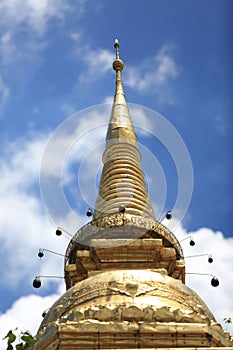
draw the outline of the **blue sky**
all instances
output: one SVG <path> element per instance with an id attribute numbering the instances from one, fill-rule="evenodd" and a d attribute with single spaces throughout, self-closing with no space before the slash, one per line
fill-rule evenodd
<path id="1" fill-rule="evenodd" d="M 62 260 L 49 257 L 45 262 L 38 261 L 36 251 L 42 246 L 64 252 L 68 241 L 62 238 L 59 242 L 52 232 L 56 228 L 50 222 L 41 203 L 38 179 L 42 155 L 49 136 L 61 123 L 74 113 L 89 107 L 111 101 L 114 93 L 115 77 L 111 67 L 114 56 L 113 42 L 117 36 L 120 42 L 120 54 L 125 63 L 123 78 L 127 102 L 141 105 L 156 111 L 172 123 L 182 137 L 191 157 L 194 175 L 194 186 L 192 200 L 183 222 L 180 236 L 192 233 L 200 238 L 202 251 L 208 252 L 210 246 L 218 252 L 219 243 L 224 245 L 225 254 L 215 268 L 220 272 L 228 266 L 232 270 L 232 200 L 233 190 L 231 178 L 232 160 L 232 123 L 231 119 L 232 103 L 231 95 L 232 29 L 230 18 L 233 6 L 231 0 L 158 0 L 154 1 L 104 0 L 87 1 L 35 0 L 22 2 L 18 0 L 2 0 L 0 6 L 0 105 L 1 183 L 0 187 L 1 199 L 0 230 L 2 248 L 0 254 L 2 279 L 1 284 L 0 318 L 12 324 L 22 321 L 8 317 L 10 312 L 15 314 L 14 303 L 34 297 L 40 298 L 41 303 L 63 289 L 57 282 L 48 283 L 38 291 L 32 290 L 31 281 L 37 273 L 44 274 L 62 274 Z M 146 145 L 155 155 L 163 168 L 167 183 L 167 194 L 165 208 L 172 209 L 177 190 L 175 168 L 166 152 L 157 140 L 139 137 L 139 142 Z M 81 221 L 87 204 L 76 199 L 76 208 Z M 149 169 L 153 174 L 153 178 L 147 177 L 156 185 L 156 173 Z M 107 123 L 110 116 L 106 115 L 100 123 Z M 98 135 L 98 143 L 104 136 L 102 130 Z M 203 230 L 206 230 L 206 241 L 202 241 Z M 222 292 L 229 296 L 227 284 Z M 229 309 L 233 314 L 233 306 L 226 305 Z M 152 198 L 153 202 L 156 208 L 156 198 Z M 74 167 L 70 167 L 70 171 L 76 171 Z"/>

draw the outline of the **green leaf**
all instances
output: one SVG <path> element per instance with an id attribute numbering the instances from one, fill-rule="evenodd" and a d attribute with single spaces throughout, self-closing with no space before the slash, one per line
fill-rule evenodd
<path id="1" fill-rule="evenodd" d="M 21 339 L 26 342 L 27 345 L 33 345 L 35 342 L 35 340 L 33 336 L 32 335 L 25 332 L 25 334 L 29 334 L 27 335 L 25 335 L 21 336 Z"/>
<path id="2" fill-rule="evenodd" d="M 8 338 L 8 345 L 9 345 L 15 341 L 16 337 L 16 335 L 11 331 L 13 330 L 10 330 L 7 335 L 6 335 L 4 339 Z"/>

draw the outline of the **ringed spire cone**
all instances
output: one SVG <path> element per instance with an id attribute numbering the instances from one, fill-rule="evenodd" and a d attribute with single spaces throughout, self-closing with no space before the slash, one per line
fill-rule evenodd
<path id="1" fill-rule="evenodd" d="M 154 212 L 149 198 L 143 173 L 140 164 L 140 154 L 138 149 L 137 138 L 134 127 L 126 101 L 122 81 L 122 77 L 121 73 L 124 67 L 124 63 L 119 56 L 119 43 L 116 38 L 114 45 L 116 52 L 116 58 L 112 65 L 116 73 L 116 87 L 109 125 L 106 137 L 106 148 L 103 157 L 103 168 L 99 188 L 99 192 L 95 206 L 94 218 L 96 219 L 102 216 L 115 213 L 119 213 L 119 207 L 123 205 L 126 213 L 152 218 L 154 219 Z"/>

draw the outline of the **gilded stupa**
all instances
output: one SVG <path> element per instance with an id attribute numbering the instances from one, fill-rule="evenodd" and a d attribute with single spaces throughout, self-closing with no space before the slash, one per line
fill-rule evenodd
<path id="1" fill-rule="evenodd" d="M 114 46 L 116 51 L 116 58 L 112 65 L 116 75 L 116 87 L 110 120 L 106 137 L 106 145 L 103 157 L 103 168 L 99 186 L 99 191 L 92 220 L 77 232 L 67 247 L 64 270 L 67 291 L 58 299 L 45 316 L 38 331 L 35 350 L 118 349 L 135 349 L 186 348 L 190 349 L 205 348 L 216 348 L 233 349 L 233 341 L 216 321 L 213 315 L 197 294 L 185 285 L 185 265 L 181 245 L 173 233 L 160 222 L 156 220 L 148 194 L 144 177 L 141 167 L 136 135 L 124 94 L 122 79 L 123 62 L 119 56 L 119 44 L 116 39 Z"/>

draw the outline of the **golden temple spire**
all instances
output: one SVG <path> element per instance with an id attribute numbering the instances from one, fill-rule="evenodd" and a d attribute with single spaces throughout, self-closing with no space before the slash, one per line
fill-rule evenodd
<path id="1" fill-rule="evenodd" d="M 111 117 L 107 134 L 106 141 L 111 140 L 117 142 L 123 138 L 128 142 L 133 143 L 137 143 L 137 137 L 133 125 L 128 108 L 125 97 L 124 92 L 122 81 L 121 71 L 122 71 L 124 67 L 124 63 L 119 57 L 119 43 L 116 38 L 114 45 L 116 52 L 116 59 L 113 63 L 113 68 L 116 72 L 116 87 Z"/>
<path id="2" fill-rule="evenodd" d="M 104 166 L 102 172 L 99 188 L 99 193 L 96 201 L 94 219 L 110 214 L 119 213 L 119 207 L 123 205 L 126 213 L 146 217 L 154 218 L 153 209 L 149 198 L 143 173 L 140 164 L 140 155 L 137 144 L 137 138 L 126 101 L 123 88 L 121 73 L 123 69 L 124 65 L 123 61 L 119 58 L 119 43 L 116 38 L 114 45 L 116 52 L 116 59 L 113 63 L 113 68 L 116 72 L 116 87 L 112 110 L 106 138 L 106 148 L 103 157 L 103 162 Z"/>

